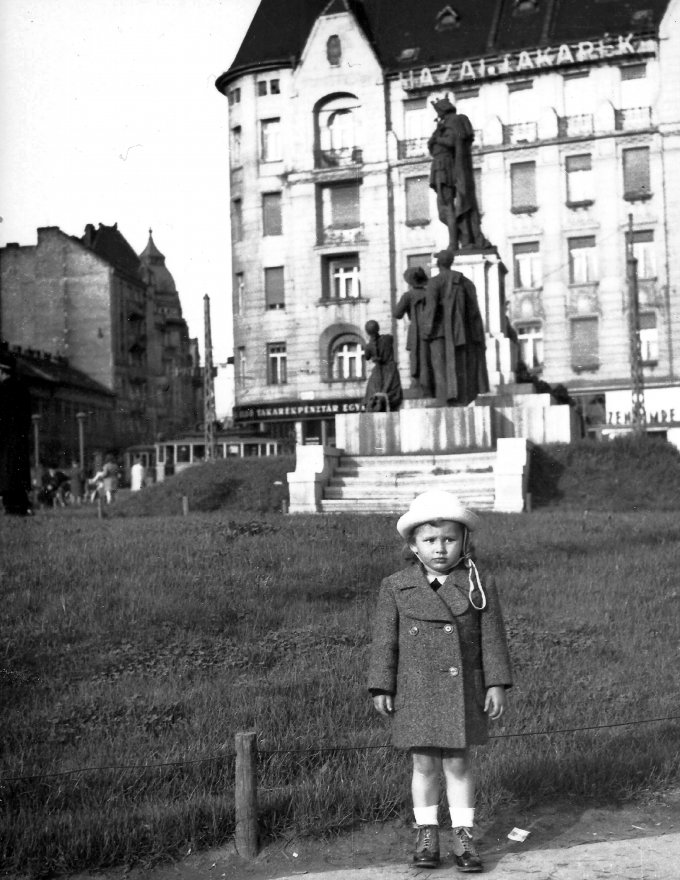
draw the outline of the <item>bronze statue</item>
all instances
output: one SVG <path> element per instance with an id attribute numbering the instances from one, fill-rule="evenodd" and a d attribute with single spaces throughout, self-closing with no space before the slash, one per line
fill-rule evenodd
<path id="1" fill-rule="evenodd" d="M 398 409 L 402 401 L 402 388 L 398 370 L 394 357 L 393 337 L 389 334 L 379 334 L 379 324 L 373 320 L 369 320 L 364 327 L 370 339 L 364 349 L 365 359 L 374 361 L 374 368 L 368 381 L 364 401 L 367 411 L 389 411 Z"/>
<path id="2" fill-rule="evenodd" d="M 423 327 L 426 299 L 426 287 L 429 277 L 421 266 L 409 267 L 402 275 L 410 287 L 401 297 L 394 310 L 394 317 L 400 319 L 407 315 L 409 319 L 407 334 L 406 348 L 409 353 L 410 373 L 412 380 L 412 387 L 417 387 L 420 391 L 420 396 L 424 398 L 435 396 L 435 377 L 432 359 L 430 339 L 425 335 Z M 443 359 L 443 346 L 441 355 Z"/>
<path id="3" fill-rule="evenodd" d="M 440 273 L 428 281 L 422 328 L 425 335 L 429 338 L 435 381 L 435 395 L 437 399 L 450 405 L 466 405 L 474 401 L 478 395 L 490 391 L 486 363 L 484 325 L 477 301 L 475 285 L 461 273 L 451 269 L 454 255 L 448 249 L 435 255 Z"/>
<path id="4" fill-rule="evenodd" d="M 447 226 L 449 233 L 449 248 L 453 253 L 460 248 L 485 248 L 490 246 L 488 240 L 482 235 L 475 188 L 471 149 L 474 138 L 474 131 L 468 117 L 457 113 L 455 107 L 446 97 L 432 103 L 438 117 L 436 127 L 428 142 L 428 148 L 432 158 L 430 178 L 430 187 L 436 191 L 439 219 Z"/>

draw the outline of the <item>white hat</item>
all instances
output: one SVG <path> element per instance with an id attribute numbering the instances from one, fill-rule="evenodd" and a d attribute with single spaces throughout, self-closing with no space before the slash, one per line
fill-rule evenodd
<path id="1" fill-rule="evenodd" d="M 420 494 L 414 498 L 408 511 L 401 516 L 397 523 L 397 530 L 404 539 L 408 540 L 416 527 L 425 523 L 441 520 L 460 522 L 472 531 L 479 525 L 479 518 L 474 512 L 464 506 L 454 494 L 440 490 L 431 490 Z"/>

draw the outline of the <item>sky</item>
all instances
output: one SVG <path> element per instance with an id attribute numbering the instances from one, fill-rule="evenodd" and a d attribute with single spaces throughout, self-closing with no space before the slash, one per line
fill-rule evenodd
<path id="1" fill-rule="evenodd" d="M 214 88 L 215 79 L 230 66 L 257 7 L 259 0 L 0 0 L 0 218 L 0 247 L 10 242 L 33 246 L 38 226 L 57 226 L 67 234 L 81 236 L 87 223 L 115 224 L 138 254 L 147 245 L 149 228 L 174 278 L 191 335 L 198 336 L 203 348 L 203 296 L 210 295 L 214 360 L 221 363 L 231 354 L 230 259 L 227 100 Z"/>

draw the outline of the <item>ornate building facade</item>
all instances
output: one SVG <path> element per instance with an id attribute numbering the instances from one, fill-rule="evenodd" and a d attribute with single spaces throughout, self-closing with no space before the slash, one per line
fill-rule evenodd
<path id="1" fill-rule="evenodd" d="M 51 364 L 49 394 L 35 384 L 34 414 L 41 416 L 42 432 L 52 458 L 72 455 L 76 432 L 75 409 L 86 412 L 85 431 L 91 440 L 117 451 L 133 444 L 155 442 L 159 434 L 193 427 L 202 419 L 200 393 L 202 382 L 195 341 L 190 339 L 174 282 L 150 234 L 146 249 L 138 256 L 116 227 L 88 224 L 81 239 L 66 234 L 56 227 L 38 228 L 36 245 L 9 244 L 0 250 L 0 337 L 25 364 Z M 96 407 L 71 400 L 65 389 L 78 383 L 92 395 L 99 388 L 104 404 Z M 56 409 L 51 399 L 64 398 Z M 29 371 L 27 379 L 37 378 Z"/>
<path id="2" fill-rule="evenodd" d="M 447 243 L 429 182 L 427 142 L 436 118 L 430 102 L 447 95 L 475 127 L 474 162 L 483 229 L 506 265 L 505 298 L 526 367 L 546 382 L 566 384 L 597 431 L 627 425 L 631 382 L 627 264 L 631 248 L 638 264 L 641 346 L 648 416 L 659 428 L 680 421 L 680 247 L 676 232 L 680 224 L 680 3 L 676 0 L 596 0 L 575 4 L 560 0 L 424 0 L 415 7 L 407 0 L 297 0 L 285 4 L 262 0 L 234 61 L 216 83 L 229 105 L 236 421 L 264 423 L 281 436 L 296 431 L 299 440 L 314 442 L 330 439 L 334 413 L 359 409 L 366 380 L 362 352 L 365 320 L 374 319 L 396 338 L 403 385 L 409 387 L 406 328 L 391 315 L 404 286 L 401 273 L 412 264 L 430 268 L 432 253 Z"/>

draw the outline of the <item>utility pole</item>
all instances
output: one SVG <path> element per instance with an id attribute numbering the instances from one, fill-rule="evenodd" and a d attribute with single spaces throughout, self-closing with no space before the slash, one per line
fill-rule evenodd
<path id="1" fill-rule="evenodd" d="M 204 429 L 205 461 L 214 461 L 216 457 L 215 452 L 215 440 L 214 433 L 216 417 L 215 406 L 214 375 L 210 315 L 210 300 L 207 293 L 204 297 L 204 381 L 203 385 L 204 401 Z"/>
<path id="2" fill-rule="evenodd" d="M 632 417 L 631 422 L 633 434 L 640 435 L 645 432 L 646 416 L 644 394 L 644 382 L 641 350 L 637 263 L 633 248 L 633 216 L 629 213 L 629 219 L 627 238 L 627 266 L 628 312 L 630 360 L 632 391 Z"/>

